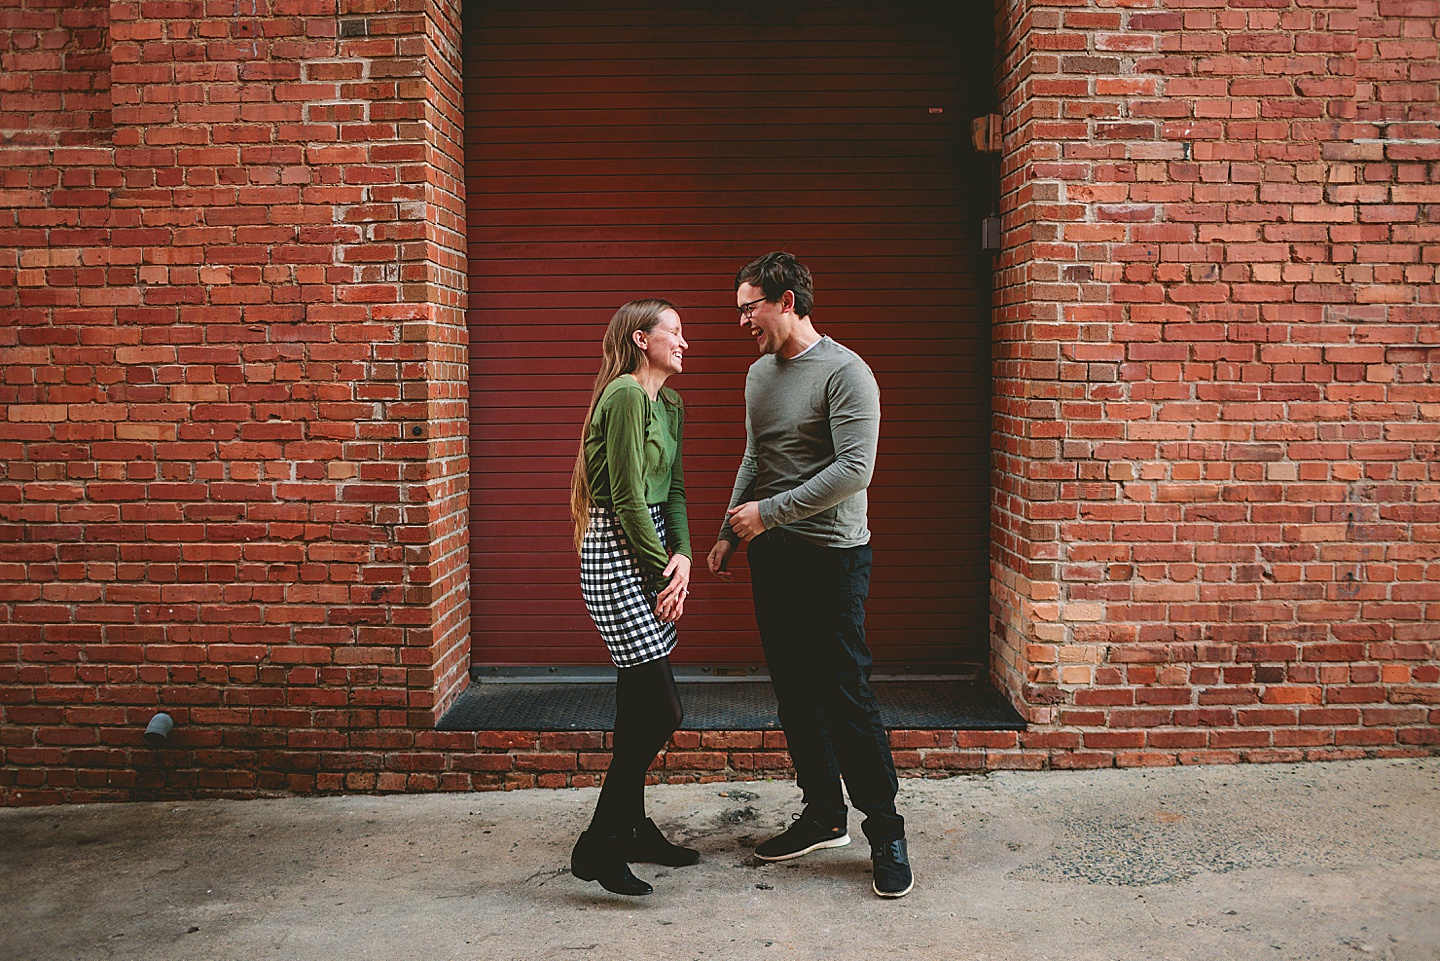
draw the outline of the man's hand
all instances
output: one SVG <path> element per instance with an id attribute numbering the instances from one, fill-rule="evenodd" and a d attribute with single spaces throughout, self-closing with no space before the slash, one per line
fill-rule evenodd
<path id="1" fill-rule="evenodd" d="M 707 560 L 707 565 L 711 574 L 723 580 L 728 582 L 733 580 L 733 576 L 728 570 L 728 564 L 735 546 L 728 540 L 722 538 L 718 540 L 709 553 Z"/>
<path id="2" fill-rule="evenodd" d="M 761 518 L 758 501 L 750 501 L 729 509 L 727 515 L 730 528 L 746 543 L 766 530 L 766 526 Z"/>

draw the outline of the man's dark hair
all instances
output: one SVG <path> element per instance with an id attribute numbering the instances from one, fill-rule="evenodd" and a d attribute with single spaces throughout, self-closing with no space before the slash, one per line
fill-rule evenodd
<path id="1" fill-rule="evenodd" d="M 811 313 L 813 306 L 813 290 L 810 270 L 791 254 L 782 250 L 768 254 L 749 263 L 736 274 L 735 289 L 747 283 L 762 290 L 767 301 L 773 302 L 778 300 L 786 290 L 793 291 L 795 299 L 794 310 L 799 317 L 806 317 Z"/>

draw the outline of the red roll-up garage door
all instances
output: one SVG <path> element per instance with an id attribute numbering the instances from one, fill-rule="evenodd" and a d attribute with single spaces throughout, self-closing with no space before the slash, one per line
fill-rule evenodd
<path id="1" fill-rule="evenodd" d="M 490 2 L 465 5 L 465 86 L 470 305 L 473 656 L 478 665 L 608 664 L 578 595 L 578 562 L 569 544 L 568 481 L 605 325 L 617 306 L 635 297 L 662 296 L 679 304 L 690 346 L 685 373 L 670 381 L 687 403 L 686 476 L 698 568 L 675 662 L 682 664 L 762 663 L 743 562 L 734 586 L 698 571 L 713 541 L 743 446 L 743 377 L 755 348 L 735 323 L 732 276 L 741 264 L 772 249 L 789 249 L 811 267 L 816 283 L 815 326 L 865 356 L 882 386 L 882 441 L 870 502 L 875 560 L 868 628 L 877 663 L 890 668 L 986 660 L 988 591 L 989 258 L 978 249 L 978 221 L 988 210 L 990 170 L 968 147 L 969 119 L 990 110 L 987 5 L 973 4 L 979 16 L 893 2 L 718 3 Z"/>

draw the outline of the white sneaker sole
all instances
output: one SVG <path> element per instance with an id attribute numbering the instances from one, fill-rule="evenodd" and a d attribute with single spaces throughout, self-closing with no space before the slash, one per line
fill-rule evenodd
<path id="1" fill-rule="evenodd" d="M 902 891 L 896 892 L 883 892 L 876 887 L 872 880 L 872 888 L 875 894 L 883 898 L 898 898 L 903 897 L 909 893 L 914 888 L 914 881 L 913 876 L 909 886 Z"/>
<path id="2" fill-rule="evenodd" d="M 757 859 L 768 862 L 781 862 L 797 858 L 819 849 L 842 847 L 848 845 L 851 841 L 848 833 L 843 836 L 818 842 L 810 846 L 792 853 L 779 856 L 762 856 L 757 851 L 755 855 Z"/>

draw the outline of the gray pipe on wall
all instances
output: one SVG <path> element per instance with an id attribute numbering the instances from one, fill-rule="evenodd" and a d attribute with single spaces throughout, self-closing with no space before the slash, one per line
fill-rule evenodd
<path id="1" fill-rule="evenodd" d="M 167 745 L 170 733 L 174 725 L 173 719 L 167 714 L 162 712 L 155 715 L 148 724 L 143 736 L 146 743 L 153 747 L 162 747 Z"/>

